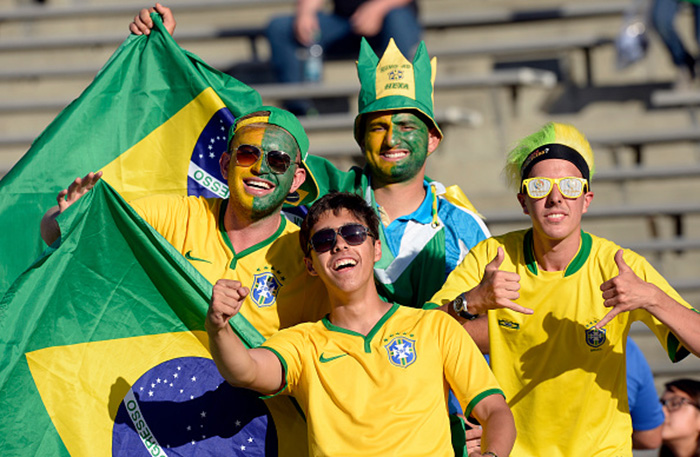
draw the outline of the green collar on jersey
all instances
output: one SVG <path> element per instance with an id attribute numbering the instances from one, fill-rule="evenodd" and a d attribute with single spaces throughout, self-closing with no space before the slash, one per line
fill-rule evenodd
<path id="1" fill-rule="evenodd" d="M 346 329 L 333 324 L 330 320 L 330 314 L 327 314 L 322 320 L 323 325 L 330 331 L 333 331 L 358 336 L 364 340 L 364 350 L 367 354 L 371 352 L 371 342 L 373 338 L 383 326 L 386 322 L 396 311 L 399 307 L 399 304 L 393 303 L 390 309 L 377 322 L 366 336 L 352 330 Z"/>
<path id="2" fill-rule="evenodd" d="M 565 270 L 564 278 L 574 274 L 580 270 L 590 255 L 592 244 L 592 239 L 591 235 L 581 230 L 581 244 L 577 254 Z M 538 267 L 534 253 L 533 236 L 533 232 L 530 228 L 525 234 L 523 242 L 523 250 L 527 267 L 533 275 L 538 275 Z"/>
<path id="3" fill-rule="evenodd" d="M 221 202 L 219 214 L 219 230 L 224 241 L 233 254 L 233 258 L 230 263 L 229 268 L 232 269 L 236 269 L 237 261 L 245 256 L 262 248 L 270 244 L 279 238 L 286 226 L 286 218 L 282 215 L 279 227 L 273 235 L 266 239 L 238 253 L 235 250 L 231 242 L 225 227 L 225 213 L 229 200 L 226 199 Z"/>

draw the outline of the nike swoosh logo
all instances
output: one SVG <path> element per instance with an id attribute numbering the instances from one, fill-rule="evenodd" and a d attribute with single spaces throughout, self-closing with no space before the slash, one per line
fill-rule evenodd
<path id="1" fill-rule="evenodd" d="M 186 253 L 185 254 L 185 258 L 189 260 L 196 261 L 204 262 L 212 264 L 211 263 L 213 262 L 204 259 L 193 257 L 191 254 L 192 251 L 191 250 Z"/>
<path id="2" fill-rule="evenodd" d="M 338 355 L 336 356 L 329 357 L 325 357 L 325 355 L 326 354 L 322 353 L 319 359 L 321 363 L 326 363 L 337 359 L 348 355 L 347 353 Z"/>

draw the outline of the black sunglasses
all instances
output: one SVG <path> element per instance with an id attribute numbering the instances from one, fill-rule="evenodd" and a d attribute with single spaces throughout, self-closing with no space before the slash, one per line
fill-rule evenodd
<path id="1" fill-rule="evenodd" d="M 237 166 L 249 167 L 258 162 L 263 153 L 257 146 L 244 144 L 238 146 L 235 150 L 235 157 Z M 284 174 L 289 168 L 291 164 L 291 157 L 286 153 L 281 151 L 273 150 L 264 154 L 268 165 L 271 171 L 276 174 Z"/>
<path id="2" fill-rule="evenodd" d="M 369 232 L 368 228 L 358 223 L 348 223 L 336 229 L 330 228 L 323 229 L 318 231 L 310 238 L 309 245 L 319 254 L 324 253 L 331 250 L 336 244 L 338 234 L 343 238 L 348 245 L 355 246 L 361 245 L 366 240 L 368 236 L 372 236 Z"/>

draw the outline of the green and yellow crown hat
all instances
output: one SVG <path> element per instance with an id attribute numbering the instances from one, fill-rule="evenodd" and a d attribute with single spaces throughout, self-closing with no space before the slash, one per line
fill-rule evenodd
<path id="1" fill-rule="evenodd" d="M 362 38 L 360 52 L 357 64 L 357 69 L 361 87 L 358 100 L 358 115 L 355 120 L 354 132 L 356 141 L 360 144 L 362 128 L 361 120 L 363 115 L 380 111 L 409 110 L 418 112 L 429 122 L 428 129 L 435 128 L 441 139 L 443 135 L 434 118 L 433 108 L 434 102 L 433 94 L 437 63 L 437 58 L 430 59 L 424 41 L 419 44 L 412 63 L 407 60 L 391 38 L 380 61 L 366 39 Z"/>
<path id="2" fill-rule="evenodd" d="M 529 171 L 539 161 L 550 159 L 562 159 L 572 162 L 581 172 L 583 177 L 587 179 L 590 188 L 590 181 L 595 172 L 594 153 L 588 141 L 582 133 L 572 125 L 550 122 L 540 129 L 524 138 L 510 151 L 507 157 L 504 172 L 508 186 L 519 191 L 523 179 L 527 178 Z"/>
<path id="3" fill-rule="evenodd" d="M 288 132 L 295 140 L 300 152 L 301 165 L 306 171 L 306 178 L 303 184 L 294 192 L 287 195 L 285 202 L 294 206 L 309 205 L 317 199 L 319 192 L 316 180 L 306 162 L 309 152 L 309 139 L 303 127 L 295 115 L 288 111 L 272 106 L 258 106 L 241 114 L 229 129 L 227 147 L 230 148 L 230 144 L 236 132 L 247 125 L 256 124 L 269 124 L 277 126 Z M 257 112 L 261 115 L 253 115 Z"/>

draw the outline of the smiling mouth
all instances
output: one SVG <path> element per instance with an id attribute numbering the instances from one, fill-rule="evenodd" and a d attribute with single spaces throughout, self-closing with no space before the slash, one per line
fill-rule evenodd
<path id="1" fill-rule="evenodd" d="M 266 181 L 255 179 L 247 179 L 243 181 L 246 186 L 256 190 L 260 190 L 265 191 L 271 190 L 275 187 L 272 184 Z"/>
<path id="2" fill-rule="evenodd" d="M 357 261 L 353 259 L 345 258 L 341 259 L 340 259 L 334 263 L 333 268 L 336 271 L 340 271 L 351 268 L 357 265 Z"/>
<path id="3" fill-rule="evenodd" d="M 561 213 L 553 213 L 545 216 L 546 219 L 549 220 L 554 221 L 558 221 L 563 220 L 566 216 L 565 214 Z"/>
<path id="4" fill-rule="evenodd" d="M 381 156 L 386 159 L 391 160 L 399 160 L 404 158 L 408 156 L 408 151 L 402 149 L 400 150 L 390 150 L 382 153 Z"/>

